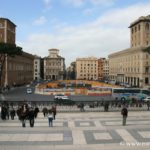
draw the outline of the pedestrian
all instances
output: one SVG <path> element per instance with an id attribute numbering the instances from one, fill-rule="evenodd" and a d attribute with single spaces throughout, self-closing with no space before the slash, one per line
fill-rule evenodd
<path id="1" fill-rule="evenodd" d="M 45 106 L 42 111 L 45 118 L 48 114 L 48 110 Z"/>
<path id="2" fill-rule="evenodd" d="M 39 108 L 37 106 L 34 110 L 35 119 L 36 117 L 37 119 L 37 116 L 39 112 Z"/>
<path id="3" fill-rule="evenodd" d="M 16 114 L 15 110 L 12 106 L 12 109 L 10 111 L 11 120 L 14 120 L 14 118 Z"/>
<path id="4" fill-rule="evenodd" d="M 56 106 L 52 106 L 53 119 L 55 120 L 56 114 L 57 113 Z"/>
<path id="5" fill-rule="evenodd" d="M 48 119 L 49 127 L 52 127 L 53 125 L 53 117 L 52 110 L 50 108 L 48 115 Z"/>
<path id="6" fill-rule="evenodd" d="M 28 116 L 30 125 L 30 127 L 34 127 L 34 118 L 35 116 L 33 108 L 31 107 L 29 110 Z"/>
<path id="7" fill-rule="evenodd" d="M 27 104 L 23 104 L 21 108 L 19 116 L 21 117 L 19 117 L 22 123 L 22 127 L 26 127 L 26 121 L 28 118 L 28 111 L 29 113 L 28 105 Z"/>
<path id="8" fill-rule="evenodd" d="M 123 116 L 122 125 L 125 126 L 126 124 L 126 120 L 128 116 L 128 111 L 126 106 L 123 106 L 122 111 L 121 109 L 122 118 Z"/>

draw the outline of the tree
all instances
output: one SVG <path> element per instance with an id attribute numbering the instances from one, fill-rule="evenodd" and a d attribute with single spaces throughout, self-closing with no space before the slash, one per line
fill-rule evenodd
<path id="1" fill-rule="evenodd" d="M 150 46 L 149 46 L 145 48 L 144 47 L 143 52 L 146 52 L 150 54 Z"/>
<path id="2" fill-rule="evenodd" d="M 14 44 L 6 43 L 2 43 L 1 41 L 0 46 L 0 87 L 1 89 L 2 77 L 3 72 L 2 74 L 4 66 L 7 56 L 14 57 L 16 55 L 21 55 L 22 53 L 22 48 L 17 46 Z"/>

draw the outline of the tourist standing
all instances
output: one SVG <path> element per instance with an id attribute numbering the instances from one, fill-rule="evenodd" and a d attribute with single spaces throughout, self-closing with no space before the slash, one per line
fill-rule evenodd
<path id="1" fill-rule="evenodd" d="M 52 110 L 50 108 L 48 115 L 48 119 L 49 127 L 52 127 L 53 125 L 53 117 Z"/>
<path id="2" fill-rule="evenodd" d="M 122 125 L 125 126 L 126 124 L 126 120 L 128 116 L 128 111 L 126 106 L 123 106 L 122 110 L 121 111 L 122 116 L 123 118 Z"/>

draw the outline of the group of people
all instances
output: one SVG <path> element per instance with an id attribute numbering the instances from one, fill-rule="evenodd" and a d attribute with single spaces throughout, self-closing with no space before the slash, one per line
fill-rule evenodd
<path id="1" fill-rule="evenodd" d="M 15 110 L 12 106 L 10 109 L 8 105 L 2 105 L 1 110 L 1 119 L 4 120 L 11 118 L 13 120 L 16 115 L 16 113 L 19 119 L 22 123 L 22 127 L 26 127 L 26 120 L 29 120 L 30 127 L 34 127 L 35 117 L 36 119 L 39 112 L 39 108 L 37 107 L 36 106 L 33 110 L 33 107 L 29 107 L 28 104 L 24 103 L 26 104 L 24 104 L 19 107 L 18 108 L 16 112 Z M 53 126 L 53 120 L 55 120 L 57 111 L 56 110 L 56 106 L 52 106 L 51 110 L 46 107 L 44 107 L 42 111 L 44 116 L 48 118 L 48 122 L 50 128 L 51 127 Z M 122 125 L 125 126 L 126 124 L 126 120 L 128 116 L 128 110 L 126 105 L 124 105 L 121 111 L 121 114 L 123 118 L 122 121 Z"/>
<path id="2" fill-rule="evenodd" d="M 29 120 L 30 126 L 30 127 L 34 127 L 34 120 L 37 116 L 39 112 L 39 108 L 37 107 L 36 106 L 33 110 L 33 107 L 27 106 L 29 105 L 25 103 L 21 105 L 20 105 L 16 111 L 13 106 L 10 106 L 7 104 L 2 105 L 1 110 L 1 119 L 4 120 L 9 120 L 10 117 L 12 121 L 13 119 L 14 121 L 15 116 L 17 115 L 19 120 L 22 122 L 22 127 L 26 127 L 26 120 Z"/>

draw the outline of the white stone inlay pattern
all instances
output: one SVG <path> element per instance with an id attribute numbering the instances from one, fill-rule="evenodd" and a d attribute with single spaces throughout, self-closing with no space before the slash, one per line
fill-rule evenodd
<path id="1" fill-rule="evenodd" d="M 80 126 L 90 126 L 90 123 L 88 122 L 82 122 L 81 121 Z"/>
<path id="2" fill-rule="evenodd" d="M 63 134 L 0 134 L 0 141 L 63 141 Z"/>
<path id="3" fill-rule="evenodd" d="M 95 139 L 98 140 L 111 140 L 112 138 L 110 134 L 108 133 L 95 133 L 93 134 Z"/>
<path id="4" fill-rule="evenodd" d="M 139 131 L 138 133 L 144 138 L 150 138 L 150 131 Z"/>

